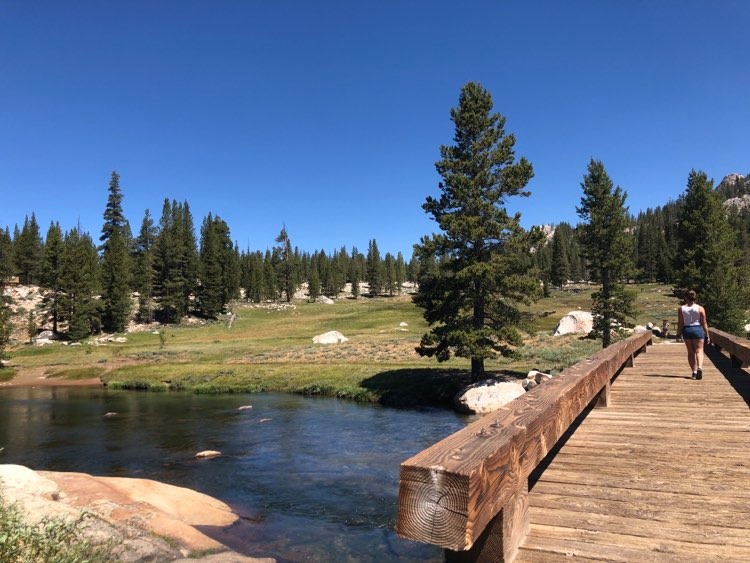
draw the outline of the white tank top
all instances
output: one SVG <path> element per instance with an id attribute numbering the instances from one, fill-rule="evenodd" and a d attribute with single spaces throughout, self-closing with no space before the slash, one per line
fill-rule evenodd
<path id="1" fill-rule="evenodd" d="M 683 319 L 683 326 L 701 326 L 700 317 L 700 307 L 696 303 L 691 306 L 683 305 L 681 307 Z"/>

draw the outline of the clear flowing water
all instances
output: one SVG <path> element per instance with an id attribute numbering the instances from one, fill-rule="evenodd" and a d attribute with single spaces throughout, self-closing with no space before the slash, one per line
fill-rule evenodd
<path id="1" fill-rule="evenodd" d="M 464 426 L 468 419 L 444 410 L 395 410 L 335 400 L 279 394 L 209 396 L 111 391 L 99 388 L 45 387 L 0 389 L 0 464 L 17 463 L 39 470 L 76 471 L 99 475 L 147 478 L 194 489 L 225 501 L 244 516 L 238 523 L 226 529 L 204 531 L 246 555 L 275 557 L 280 561 L 442 561 L 441 549 L 399 539 L 394 532 L 399 464 L 412 455 Z M 223 456 L 209 460 L 195 460 L 197 451 L 220 450 Z M 252 405 L 252 409 L 238 410 L 242 405 Z"/>

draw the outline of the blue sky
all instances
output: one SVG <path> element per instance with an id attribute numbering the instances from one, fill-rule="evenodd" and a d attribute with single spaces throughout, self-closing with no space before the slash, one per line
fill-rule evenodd
<path id="1" fill-rule="evenodd" d="M 164 197 L 189 201 L 197 227 L 208 211 L 225 218 L 241 248 L 266 249 L 285 223 L 293 244 L 304 250 L 356 245 L 362 251 L 374 237 L 382 251 L 410 253 L 412 245 L 435 228 L 420 206 L 428 195 L 438 195 L 439 145 L 452 143 L 453 128 L 449 115 L 465 82 L 478 81 L 493 94 L 496 110 L 507 117 L 506 130 L 517 135 L 516 154 L 528 157 L 535 169 L 530 198 L 508 202 L 526 225 L 575 221 L 581 181 L 590 157 L 601 159 L 613 180 L 627 191 L 631 213 L 679 197 L 691 168 L 704 170 L 717 181 L 730 172 L 750 172 L 750 51 L 747 46 L 750 1 L 619 1 L 313 1 L 21 1 L 0 0 L 0 226 L 19 224 L 34 210 L 44 233 L 52 219 L 99 234 L 111 170 L 120 172 L 126 214 L 136 232 L 147 207 L 158 221 Z"/>

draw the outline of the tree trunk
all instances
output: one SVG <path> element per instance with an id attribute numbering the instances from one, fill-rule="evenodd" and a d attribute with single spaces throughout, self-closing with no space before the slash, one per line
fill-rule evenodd
<path id="1" fill-rule="evenodd" d="M 475 383 L 485 378 L 484 359 L 482 358 L 471 358 L 471 382 Z"/>

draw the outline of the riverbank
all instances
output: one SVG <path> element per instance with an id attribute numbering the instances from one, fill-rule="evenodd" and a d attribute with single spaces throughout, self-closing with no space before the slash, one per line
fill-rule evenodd
<path id="1" fill-rule="evenodd" d="M 427 328 L 420 309 L 413 304 L 410 294 L 388 298 L 340 299 L 331 304 L 296 301 L 290 304 L 234 302 L 231 314 L 212 322 L 187 319 L 179 326 L 150 326 L 149 330 L 88 339 L 75 347 L 56 340 L 42 347 L 20 344 L 10 349 L 10 364 L 16 375 L 6 385 L 90 385 L 100 380 L 111 388 L 202 393 L 224 393 L 273 391 L 334 397 L 393 406 L 450 406 L 454 394 L 469 381 L 469 360 L 455 357 L 442 364 L 414 352 Z M 528 311 L 537 316 L 525 340 L 526 344 L 511 357 L 487 360 L 486 369 L 490 375 L 504 380 L 524 378 L 531 368 L 553 374 L 594 353 L 601 343 L 576 336 L 553 337 L 551 333 L 558 320 L 569 311 L 588 308 L 592 285 L 576 291 L 554 291 L 550 298 L 541 300 Z M 638 286 L 638 302 L 643 312 L 638 322 L 657 321 L 674 308 L 666 286 Z M 343 334 L 349 341 L 333 344 L 313 344 L 314 336 L 334 330 Z"/>

